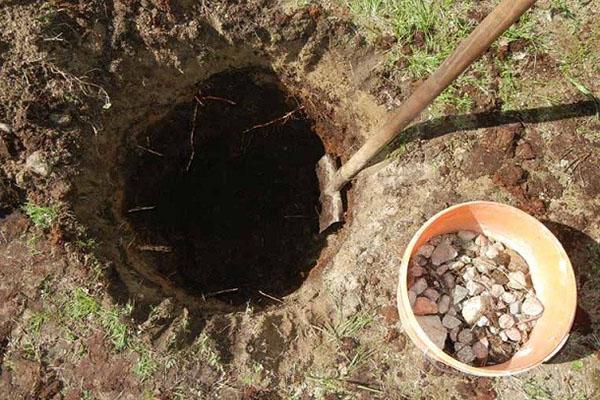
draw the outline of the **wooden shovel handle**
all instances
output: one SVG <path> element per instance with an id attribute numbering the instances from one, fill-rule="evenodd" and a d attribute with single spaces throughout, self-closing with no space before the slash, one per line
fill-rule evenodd
<path id="1" fill-rule="evenodd" d="M 492 43 L 514 23 L 534 4 L 537 0 L 503 0 L 458 47 L 426 81 L 420 85 L 412 95 L 392 114 L 384 125 L 373 135 L 366 142 L 337 172 L 333 185 L 333 190 L 337 191 L 342 187 L 364 167 L 372 157 L 378 153 L 390 142 L 414 119 L 445 89 L 490 47 Z"/>

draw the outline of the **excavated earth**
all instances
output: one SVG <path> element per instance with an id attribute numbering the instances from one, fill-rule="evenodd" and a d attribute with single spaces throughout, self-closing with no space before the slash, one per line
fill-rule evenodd
<path id="1" fill-rule="evenodd" d="M 341 10 L 273 1 L 55 1 L 9 1 L 0 7 L 0 91 L 1 226 L 0 263 L 0 398 L 92 399 L 261 398 L 267 399 L 356 398 L 490 398 L 509 396 L 516 390 L 509 382 L 462 377 L 428 361 L 405 337 L 396 310 L 397 271 L 404 247 L 426 218 L 452 204 L 470 200 L 492 200 L 514 205 L 538 217 L 560 238 L 577 269 L 581 303 L 573 333 L 580 341 L 570 341 L 554 362 L 530 373 L 529 379 L 564 370 L 564 364 L 597 352 L 600 311 L 597 298 L 600 226 L 600 140 L 597 134 L 578 134 L 580 125 L 599 132 L 594 103 L 583 96 L 564 99 L 564 105 L 509 113 L 497 110 L 491 97 L 478 113 L 422 120 L 353 181 L 344 193 L 347 211 L 344 225 L 318 235 L 318 186 L 313 165 L 326 152 L 345 162 L 383 120 L 388 110 L 379 100 L 389 83 L 378 73 L 384 50 L 367 44 Z M 134 304 L 129 326 L 161 361 L 143 380 L 136 373 L 140 352 L 115 351 L 104 334 L 92 329 L 65 339 L 63 330 L 45 324 L 36 356 L 30 358 L 23 343 L 28 317 L 52 302 L 52 293 L 83 286 L 107 305 Z M 60 217 L 33 246 L 24 238 L 36 231 L 20 210 L 25 201 L 58 205 Z M 591 368 L 588 373 L 597 393 L 600 370 Z M 179 338 L 176 352 L 165 343 L 173 336 Z M 100 272 L 90 267 L 90 253 L 102 267 Z"/>

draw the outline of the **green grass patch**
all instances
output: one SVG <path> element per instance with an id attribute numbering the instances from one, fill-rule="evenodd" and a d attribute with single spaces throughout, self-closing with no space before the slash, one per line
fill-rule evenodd
<path id="1" fill-rule="evenodd" d="M 56 208 L 49 206 L 42 206 L 29 202 L 27 202 L 22 208 L 25 213 L 31 220 L 34 225 L 39 228 L 44 229 L 48 229 L 56 219 L 58 216 L 58 211 Z"/>
<path id="2" fill-rule="evenodd" d="M 129 304 L 123 307 L 118 306 L 102 307 L 97 300 L 83 289 L 78 287 L 74 292 L 72 298 L 67 301 L 64 310 L 64 315 L 68 322 L 70 320 L 78 322 L 90 320 L 96 320 L 99 325 L 104 329 L 107 337 L 117 351 L 121 351 L 125 349 L 129 342 L 130 330 L 127 324 L 122 321 L 131 314 L 133 306 Z"/>

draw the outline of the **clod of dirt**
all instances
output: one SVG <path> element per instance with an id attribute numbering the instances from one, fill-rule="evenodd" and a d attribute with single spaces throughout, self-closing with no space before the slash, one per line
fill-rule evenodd
<path id="1" fill-rule="evenodd" d="M 420 278 L 409 287 L 409 296 L 413 310 L 421 327 L 435 344 L 462 362 L 479 366 L 492 365 L 507 361 L 526 342 L 535 323 L 544 311 L 543 305 L 537 298 L 531 284 L 528 265 L 520 255 L 499 242 L 472 231 L 460 231 L 454 234 L 446 234 L 435 237 L 419 248 L 411 263 L 409 279 L 414 280 L 416 275 Z"/>
<path id="2" fill-rule="evenodd" d="M 194 294 L 221 299 L 236 304 L 284 296 L 298 288 L 314 264 L 323 242 L 317 235 L 319 196 L 315 165 L 324 152 L 321 140 L 312 130 L 311 122 L 303 112 L 303 108 L 282 86 L 271 72 L 259 69 L 243 69 L 217 74 L 200 84 L 195 96 L 180 104 L 163 119 L 139 134 L 135 139 L 134 149 L 127 154 L 123 215 L 136 232 L 135 248 L 163 276 Z"/>

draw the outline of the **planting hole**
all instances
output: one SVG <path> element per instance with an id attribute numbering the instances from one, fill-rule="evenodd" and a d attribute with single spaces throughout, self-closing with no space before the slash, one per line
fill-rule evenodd
<path id="1" fill-rule="evenodd" d="M 321 140 L 311 129 L 311 125 L 300 105 L 283 87 L 273 73 L 260 69 L 247 69 L 224 72 L 213 76 L 200 84 L 194 100 L 177 105 L 168 115 L 139 134 L 127 158 L 125 198 L 123 214 L 136 232 L 135 247 L 162 277 L 194 294 L 217 298 L 233 304 L 259 303 L 269 296 L 280 297 L 297 290 L 316 261 L 322 244 L 318 234 L 319 191 L 314 167 L 324 151 Z"/>

